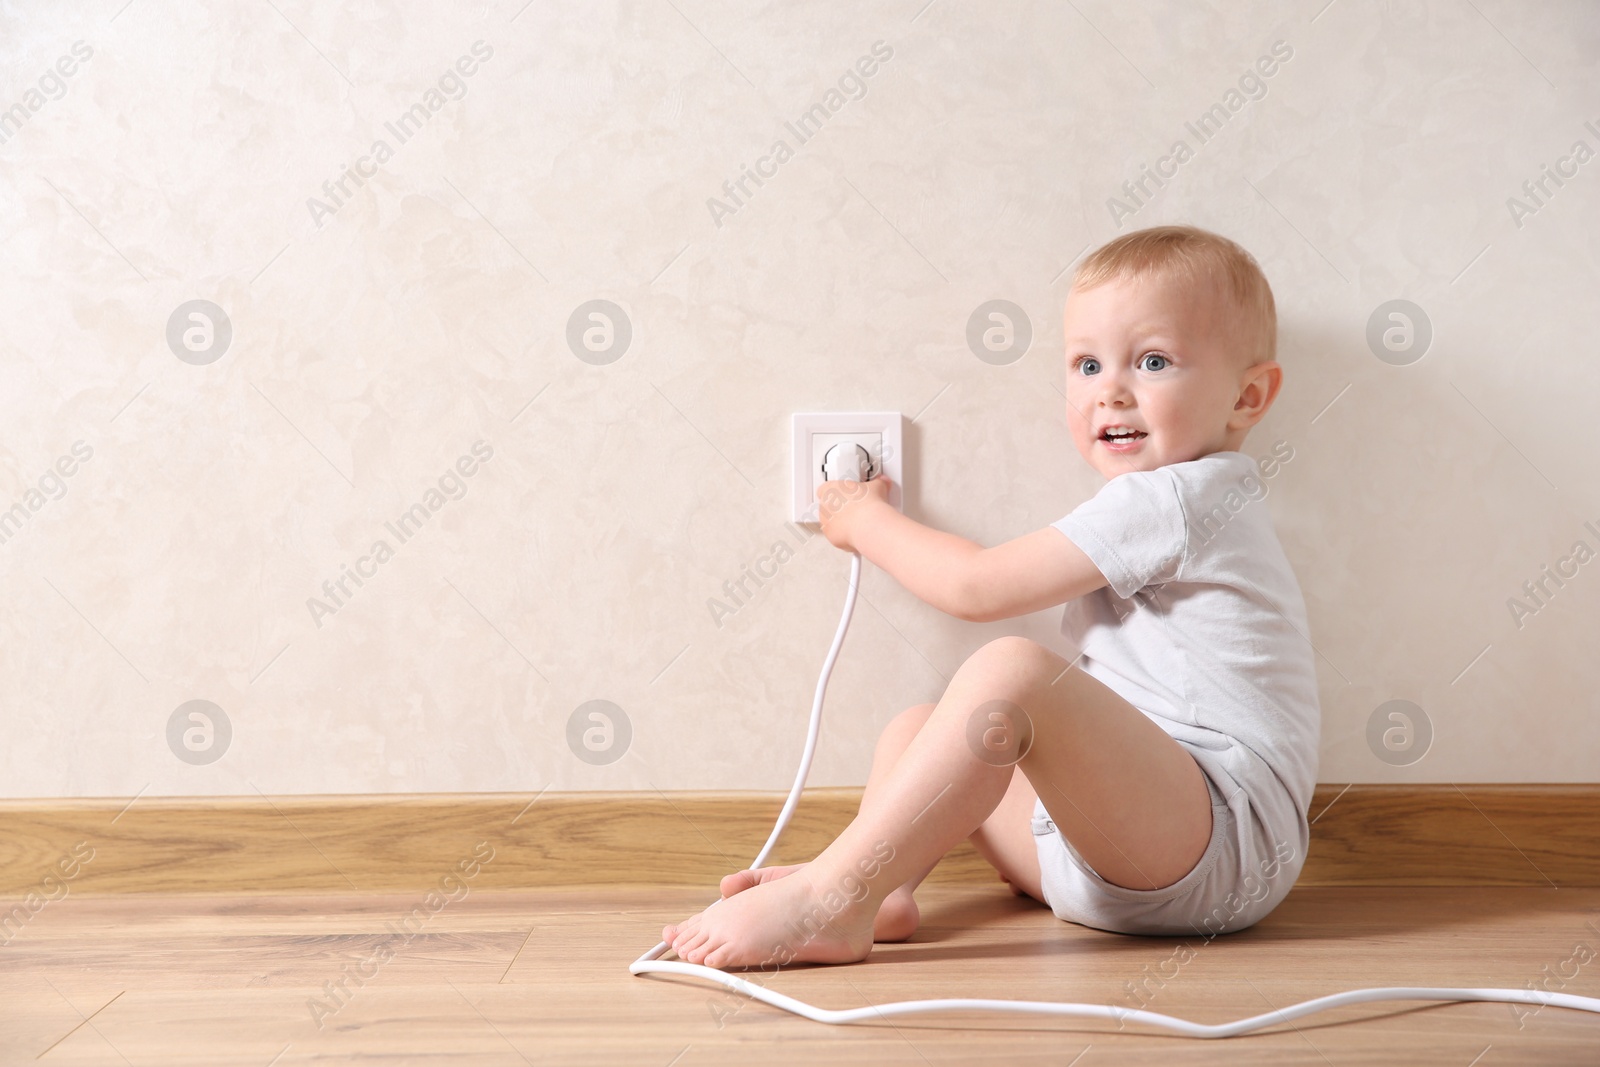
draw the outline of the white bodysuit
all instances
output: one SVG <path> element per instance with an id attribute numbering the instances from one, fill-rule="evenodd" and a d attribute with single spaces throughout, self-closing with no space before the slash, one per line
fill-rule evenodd
<path id="1" fill-rule="evenodd" d="M 1049 903 L 1060 917 L 1095 927 L 1145 933 L 1210 933 L 1241 929 L 1263 917 L 1287 893 L 1304 862 L 1309 834 L 1307 815 L 1317 774 L 1320 714 L 1310 634 L 1301 590 L 1276 535 L 1264 499 L 1277 461 L 1230 450 L 1151 470 L 1120 474 L 1054 525 L 1089 556 L 1108 580 L 1108 586 L 1066 604 L 1061 628 L 1078 666 L 1136 707 L 1188 750 L 1206 775 L 1213 802 L 1213 836 L 1205 856 L 1183 880 L 1159 890 L 1133 891 L 1101 880 L 1055 829 L 1041 803 L 1035 807 L 1034 826 Z"/>

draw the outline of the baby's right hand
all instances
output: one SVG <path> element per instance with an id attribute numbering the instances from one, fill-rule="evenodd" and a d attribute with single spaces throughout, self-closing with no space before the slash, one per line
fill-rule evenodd
<path id="1" fill-rule="evenodd" d="M 888 505 L 890 487 L 888 479 L 880 475 L 865 483 L 850 481 L 831 481 L 823 483 L 818 490 L 818 514 L 823 533 L 834 546 L 847 551 L 856 552 L 855 539 L 863 521 L 870 521 L 869 516 L 878 504 Z"/>

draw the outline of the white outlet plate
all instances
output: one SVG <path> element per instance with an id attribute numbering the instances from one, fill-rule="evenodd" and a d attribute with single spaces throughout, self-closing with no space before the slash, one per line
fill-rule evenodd
<path id="1" fill-rule="evenodd" d="M 822 470 L 824 455 L 835 444 L 851 440 L 862 446 L 872 458 L 874 472 L 886 475 L 891 483 L 890 504 L 902 510 L 903 465 L 902 416 L 897 412 L 859 412 L 855 413 L 797 413 L 792 416 L 792 486 L 791 521 L 817 522 L 817 491 L 824 482 Z"/>

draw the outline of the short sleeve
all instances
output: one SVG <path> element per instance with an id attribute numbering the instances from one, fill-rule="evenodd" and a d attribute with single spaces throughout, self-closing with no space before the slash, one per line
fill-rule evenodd
<path id="1" fill-rule="evenodd" d="M 1112 478 L 1094 496 L 1051 525 L 1060 530 L 1094 562 L 1118 597 L 1126 599 L 1147 585 L 1176 578 L 1187 542 L 1187 529 L 1177 488 L 1169 473 L 1159 469 L 1154 471 L 1134 471 Z"/>

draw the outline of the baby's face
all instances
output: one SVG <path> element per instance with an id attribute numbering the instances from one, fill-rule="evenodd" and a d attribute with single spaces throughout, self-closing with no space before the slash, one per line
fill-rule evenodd
<path id="1" fill-rule="evenodd" d="M 1075 445 L 1088 462 L 1108 480 L 1131 470 L 1149 470 L 1225 450 L 1236 450 L 1248 428 L 1228 426 L 1240 393 L 1243 360 L 1238 359 L 1227 317 L 1233 310 L 1208 289 L 1188 286 L 1153 274 L 1134 279 L 1117 279 L 1088 290 L 1070 292 L 1064 312 L 1067 414 Z M 1139 433 L 1119 441 L 1106 434 L 1109 428 L 1129 427 Z"/>

